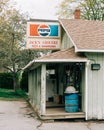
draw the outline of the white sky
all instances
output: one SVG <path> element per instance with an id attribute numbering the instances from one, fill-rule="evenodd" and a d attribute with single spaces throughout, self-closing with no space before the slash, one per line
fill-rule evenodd
<path id="1" fill-rule="evenodd" d="M 16 1 L 19 9 L 25 12 L 28 12 L 31 17 L 31 18 L 38 19 L 57 19 L 56 15 L 55 17 L 56 10 L 57 12 L 56 6 L 63 0 L 13 0 L 11 1 Z"/>

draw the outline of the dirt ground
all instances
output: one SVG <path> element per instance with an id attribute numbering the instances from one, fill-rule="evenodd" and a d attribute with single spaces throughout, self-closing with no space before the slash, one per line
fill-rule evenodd
<path id="1" fill-rule="evenodd" d="M 37 117 L 33 110 L 30 107 L 27 102 L 23 99 L 24 100 L 12 101 L 4 101 L 0 100 L 0 130 L 104 130 L 104 121 L 92 122 L 88 121 L 90 122 L 79 121 L 81 120 L 75 122 L 73 121 L 67 121 L 69 120 L 51 122 L 49 123 L 40 121 Z"/>

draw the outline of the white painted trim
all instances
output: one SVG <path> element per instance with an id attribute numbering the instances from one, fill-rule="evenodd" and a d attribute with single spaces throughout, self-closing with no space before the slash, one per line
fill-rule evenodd
<path id="1" fill-rule="evenodd" d="M 44 115 L 46 112 L 46 65 L 44 64 L 42 64 L 41 69 L 41 115 Z"/>
<path id="2" fill-rule="evenodd" d="M 45 63 L 43 62 L 49 62 L 47 63 L 52 62 L 58 62 L 56 63 L 61 62 L 61 63 L 64 62 L 87 62 L 88 61 L 87 58 L 85 59 L 78 59 L 80 60 L 74 59 L 76 60 L 70 59 L 53 59 L 41 60 L 35 60 L 35 62 L 38 62 L 43 63 L 41 62 Z"/>
<path id="3" fill-rule="evenodd" d="M 89 60 L 86 64 L 85 69 L 85 119 L 88 120 L 88 70 Z"/>
<path id="4" fill-rule="evenodd" d="M 94 50 L 90 49 L 92 50 L 88 49 L 81 49 L 75 48 L 75 52 L 92 52 L 90 53 L 95 52 L 104 52 L 104 50 Z"/>
<path id="5" fill-rule="evenodd" d="M 64 63 L 69 62 L 87 62 L 87 58 L 85 59 L 78 59 L 80 60 L 74 59 L 76 60 L 70 59 L 54 59 L 50 60 L 52 59 L 42 60 L 40 60 L 36 59 L 38 60 L 33 60 L 26 65 L 22 70 L 24 70 L 28 68 L 35 63 L 36 67 L 35 65 L 32 69 L 37 67 L 38 66 L 42 63 L 52 63 L 56 62 L 57 63 L 61 63 L 66 62 Z M 37 65 L 36 64 L 36 63 L 41 63 Z"/>

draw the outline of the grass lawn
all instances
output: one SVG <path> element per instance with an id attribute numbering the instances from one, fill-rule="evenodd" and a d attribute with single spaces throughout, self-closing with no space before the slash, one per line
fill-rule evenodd
<path id="1" fill-rule="evenodd" d="M 16 92 L 18 93 L 13 92 L 15 91 L 11 89 L 4 89 L 0 88 L 0 100 L 16 100 L 20 99 L 24 97 L 24 93 L 21 91 Z"/>

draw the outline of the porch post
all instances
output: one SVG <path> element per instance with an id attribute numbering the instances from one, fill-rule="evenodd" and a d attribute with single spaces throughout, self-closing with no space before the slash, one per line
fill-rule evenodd
<path id="1" fill-rule="evenodd" d="M 87 61 L 85 65 L 86 65 L 85 68 L 85 117 L 87 121 L 88 119 L 88 69 L 89 61 Z"/>
<path id="2" fill-rule="evenodd" d="M 44 115 L 46 112 L 46 64 L 42 64 L 41 69 L 41 115 Z"/>

